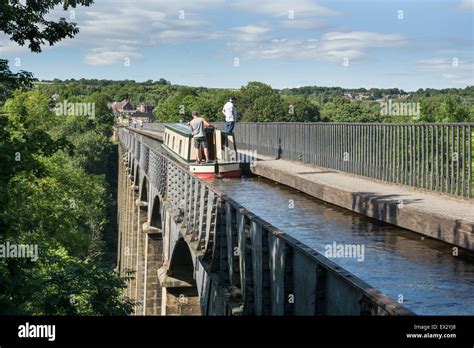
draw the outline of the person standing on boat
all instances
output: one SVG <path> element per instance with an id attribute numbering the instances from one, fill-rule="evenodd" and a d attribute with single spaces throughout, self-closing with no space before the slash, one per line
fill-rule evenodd
<path id="1" fill-rule="evenodd" d="M 222 111 L 225 116 L 226 124 L 226 131 L 229 133 L 233 133 L 234 128 L 237 120 L 237 113 L 235 103 L 235 99 L 234 97 L 230 97 L 228 101 L 224 106 Z"/>
<path id="2" fill-rule="evenodd" d="M 196 157 L 196 163 L 201 163 L 201 150 L 200 152 L 201 144 L 204 148 L 204 151 L 206 159 L 206 163 L 210 162 L 209 161 L 209 156 L 208 145 L 207 140 L 205 134 L 205 128 L 211 125 L 195 111 L 193 111 L 192 114 L 193 120 L 189 121 L 189 125 L 193 133 L 194 144 Z"/>

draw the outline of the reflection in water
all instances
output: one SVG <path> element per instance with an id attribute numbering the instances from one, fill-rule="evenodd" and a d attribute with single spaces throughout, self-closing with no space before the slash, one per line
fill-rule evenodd
<path id="1" fill-rule="evenodd" d="M 474 315 L 474 253 L 461 250 L 459 256 L 453 256 L 452 246 L 395 226 L 380 222 L 321 201 L 287 187 L 276 184 L 264 179 L 253 179 L 215 180 L 214 184 L 246 208 L 307 245 L 324 254 L 327 245 L 354 244 L 364 247 L 364 259 L 360 261 L 353 257 L 333 258 L 334 261 L 395 300 L 403 298 L 403 304 L 417 314 L 434 315 Z"/>

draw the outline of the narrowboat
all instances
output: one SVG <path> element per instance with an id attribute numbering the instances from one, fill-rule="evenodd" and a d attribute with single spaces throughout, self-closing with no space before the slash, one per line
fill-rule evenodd
<path id="1" fill-rule="evenodd" d="M 205 179 L 221 178 L 236 178 L 241 176 L 240 163 L 235 159 L 237 154 L 235 140 L 233 133 L 229 133 L 213 128 L 206 128 L 205 132 L 208 145 L 209 155 L 209 162 L 196 163 L 194 143 L 192 132 L 189 126 L 185 124 L 167 124 L 165 128 L 162 147 L 170 156 L 187 167 L 189 171 L 198 177 Z M 204 150 L 201 146 L 201 158 L 205 160 Z"/>

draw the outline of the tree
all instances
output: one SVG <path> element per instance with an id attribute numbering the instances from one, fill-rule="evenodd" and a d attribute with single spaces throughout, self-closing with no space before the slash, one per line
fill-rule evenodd
<path id="1" fill-rule="evenodd" d="M 422 122 L 437 122 L 438 118 L 437 116 L 439 108 L 441 102 L 440 98 L 436 96 L 437 97 L 432 97 L 422 98 L 418 97 L 415 101 L 420 102 L 420 116 L 419 120 Z"/>
<path id="2" fill-rule="evenodd" d="M 34 262 L 27 259 L 0 258 L 0 314 L 60 315 L 67 314 L 89 315 L 130 314 L 134 303 L 123 297 L 124 279 L 113 270 L 111 261 L 105 264 L 106 240 L 103 235 L 110 224 L 109 215 L 112 199 L 104 174 L 111 152 L 111 145 L 107 135 L 107 118 L 96 118 L 97 124 L 83 116 L 58 116 L 51 110 L 50 97 L 40 92 L 27 92 L 15 91 L 12 98 L 6 101 L 4 109 L 7 113 L 0 119 L 2 123 L 0 145 L 2 164 L 0 168 L 0 245 L 5 243 L 37 245 L 39 250 L 38 260 Z M 100 100 L 98 95 L 89 100 Z"/>
<path id="3" fill-rule="evenodd" d="M 125 281 L 115 271 L 96 260 L 80 260 L 69 255 L 65 248 L 49 246 L 43 253 L 39 259 L 34 262 L 24 259 L 12 259 L 8 264 L 0 261 L 0 313 L 12 315 L 129 315 L 133 310 L 134 302 L 123 298 L 123 291 L 126 286 Z M 11 272 L 15 276 L 10 276 Z"/>
<path id="4" fill-rule="evenodd" d="M 81 134 L 76 134 L 70 137 L 69 140 L 73 146 L 73 155 L 80 167 L 85 169 L 88 173 L 95 174 L 105 174 L 110 163 L 107 159 L 109 155 L 113 150 L 113 146 L 108 137 L 98 133 L 92 129 Z"/>
<path id="5" fill-rule="evenodd" d="M 237 99 L 237 109 L 239 114 L 244 116 L 241 120 L 250 120 L 252 117 L 249 115 L 245 116 L 248 109 L 249 109 L 258 98 L 263 97 L 269 97 L 273 95 L 278 95 L 277 91 L 272 89 L 269 85 L 259 82 L 249 82 L 246 86 L 242 86 L 240 90 L 236 95 Z"/>
<path id="6" fill-rule="evenodd" d="M 469 122 L 474 122 L 474 105 L 470 105 L 469 112 Z"/>
<path id="7" fill-rule="evenodd" d="M 67 37 L 71 38 L 79 32 L 75 23 L 67 23 L 64 17 L 57 21 L 49 21 L 44 18 L 57 4 L 63 4 L 64 11 L 71 7 L 75 8 L 77 4 L 84 6 L 88 6 L 93 3 L 93 0 L 73 0 L 69 1 L 57 0 L 40 1 L 28 0 L 24 3 L 17 1 L 4 1 L 0 2 L 0 12 L 2 15 L 0 18 L 0 31 L 2 31 L 12 40 L 22 46 L 28 43 L 28 46 L 32 52 L 41 52 L 41 46 L 47 43 L 51 46 L 57 42 Z"/>
<path id="8" fill-rule="evenodd" d="M 111 100 L 109 96 L 103 93 L 97 92 L 93 92 L 89 97 L 84 98 L 84 102 L 89 103 L 93 106 L 94 113 L 93 117 L 90 118 L 92 121 L 94 129 L 100 134 L 107 137 L 111 136 L 113 131 L 112 128 L 115 119 L 113 114 L 107 106 L 107 102 Z"/>
<path id="9" fill-rule="evenodd" d="M 31 88 L 33 80 L 34 80 L 33 75 L 29 72 L 24 71 L 20 71 L 17 73 L 12 73 L 8 66 L 8 60 L 0 59 L 0 107 L 6 99 L 10 97 L 13 91 L 17 89 L 24 89 Z"/>
<path id="10" fill-rule="evenodd" d="M 13 98 L 8 100 L 4 106 L 4 110 L 8 114 L 1 117 L 4 131 L 4 135 L 0 140 L 0 146 L 1 152 L 4 157 L 0 169 L 0 177 L 6 182 L 17 173 L 24 171 L 30 171 L 36 175 L 40 175 L 43 171 L 43 167 L 38 161 L 37 155 L 49 156 L 64 146 L 64 139 L 60 137 L 54 139 L 48 134 L 47 129 L 54 123 L 55 116 L 49 106 L 49 98 L 40 92 L 25 92 L 17 91 L 13 94 Z"/>
<path id="11" fill-rule="evenodd" d="M 257 98 L 252 104 L 245 112 L 243 118 L 244 121 L 253 122 L 274 122 L 283 120 L 286 116 L 286 112 L 285 107 L 281 99 L 277 94 L 274 94 L 269 96 L 262 96 Z"/>
<path id="12" fill-rule="evenodd" d="M 325 105 L 323 113 L 324 116 L 335 122 L 375 122 L 380 121 L 380 115 L 370 109 L 368 105 L 356 102 L 351 102 L 341 98 L 337 98 L 332 102 Z"/>
<path id="13" fill-rule="evenodd" d="M 301 97 L 289 96 L 284 96 L 283 99 L 285 105 L 285 109 L 287 110 L 286 114 L 281 121 L 288 122 L 314 122 L 319 121 L 320 116 L 318 107 L 306 99 Z"/>
<path id="14" fill-rule="evenodd" d="M 469 121 L 470 117 L 469 110 L 463 105 L 461 99 L 456 96 L 447 95 L 449 96 L 444 97 L 439 107 L 438 114 L 438 121 L 443 122 L 464 122 Z"/>
<path id="15" fill-rule="evenodd" d="M 157 122 L 177 122 L 186 119 L 190 119 L 192 110 L 190 103 L 193 99 L 188 98 L 193 97 L 197 95 L 193 89 L 188 87 L 179 87 L 176 91 L 163 102 L 159 104 L 153 111 Z"/>
<path id="16" fill-rule="evenodd" d="M 174 97 L 170 97 L 153 109 L 153 113 L 155 117 L 156 122 L 177 122 L 182 118 L 186 117 L 186 109 L 184 105 L 182 100 Z"/>
<path id="17" fill-rule="evenodd" d="M 211 91 L 202 93 L 198 96 L 190 95 L 184 98 L 184 103 L 186 110 L 191 111 L 197 111 L 201 115 L 211 122 L 218 121 L 223 121 L 224 119 L 222 112 L 223 105 L 225 104 L 229 96 L 229 92 L 225 90 L 215 90 Z"/>
<path id="18" fill-rule="evenodd" d="M 374 99 L 378 99 L 382 98 L 383 94 L 383 90 L 376 88 L 371 88 L 370 90 L 369 88 L 369 93 L 371 94 Z"/>
<path id="19" fill-rule="evenodd" d="M 36 262 L 23 258 L 0 258 L 0 314 L 57 315 L 71 314 L 86 315 L 126 315 L 132 312 L 134 303 L 123 296 L 126 281 L 112 269 L 112 264 L 103 265 L 104 242 L 102 234 L 106 227 L 111 198 L 105 182 L 104 167 L 100 165 L 108 155 L 107 142 L 112 123 L 111 114 L 106 108 L 106 96 L 99 94 L 90 94 L 97 90 L 94 86 L 88 89 L 89 101 L 96 106 L 97 117 L 92 120 L 73 115 L 69 121 L 51 111 L 51 101 L 47 95 L 39 92 L 26 92 L 14 89 L 31 86 L 32 75 L 23 71 L 12 75 L 6 60 L 0 60 L 0 106 L 7 97 L 12 96 L 3 107 L 7 115 L 0 115 L 0 225 L 0 243 L 26 244 L 40 246 L 41 250 Z M 62 0 L 38 1 L 28 0 L 23 4 L 18 1 L 1 1 L 0 6 L 0 30 L 21 46 L 28 42 L 31 51 L 39 52 L 46 41 L 51 45 L 66 37 L 71 37 L 79 31 L 74 23 L 46 21 L 43 17 Z M 85 0 L 64 1 L 64 10 L 77 4 L 88 6 L 93 1 Z M 68 96 L 79 99 L 80 89 Z M 81 79 L 77 86 L 86 82 Z"/>
<path id="20" fill-rule="evenodd" d="M 160 78 L 158 81 L 154 82 L 155 84 L 162 85 L 168 85 L 171 83 L 163 78 Z"/>

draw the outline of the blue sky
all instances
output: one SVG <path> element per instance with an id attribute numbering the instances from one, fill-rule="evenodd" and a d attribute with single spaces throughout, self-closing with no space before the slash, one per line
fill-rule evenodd
<path id="1" fill-rule="evenodd" d="M 67 39 L 53 47 L 45 47 L 42 53 L 34 54 L 10 41 L 4 36 L 0 36 L 0 57 L 9 59 L 12 70 L 30 70 L 38 79 L 77 78 L 156 80 L 162 77 L 174 83 L 196 86 L 238 88 L 250 81 L 263 81 L 277 88 L 310 85 L 352 87 L 396 87 L 404 89 L 463 87 L 474 84 L 474 39 L 473 0 L 258 0 L 134 0 L 97 0 L 91 7 L 80 7 L 70 12 L 58 8 L 48 15 L 50 19 L 64 17 L 77 23 L 81 31 L 74 39 Z"/>

